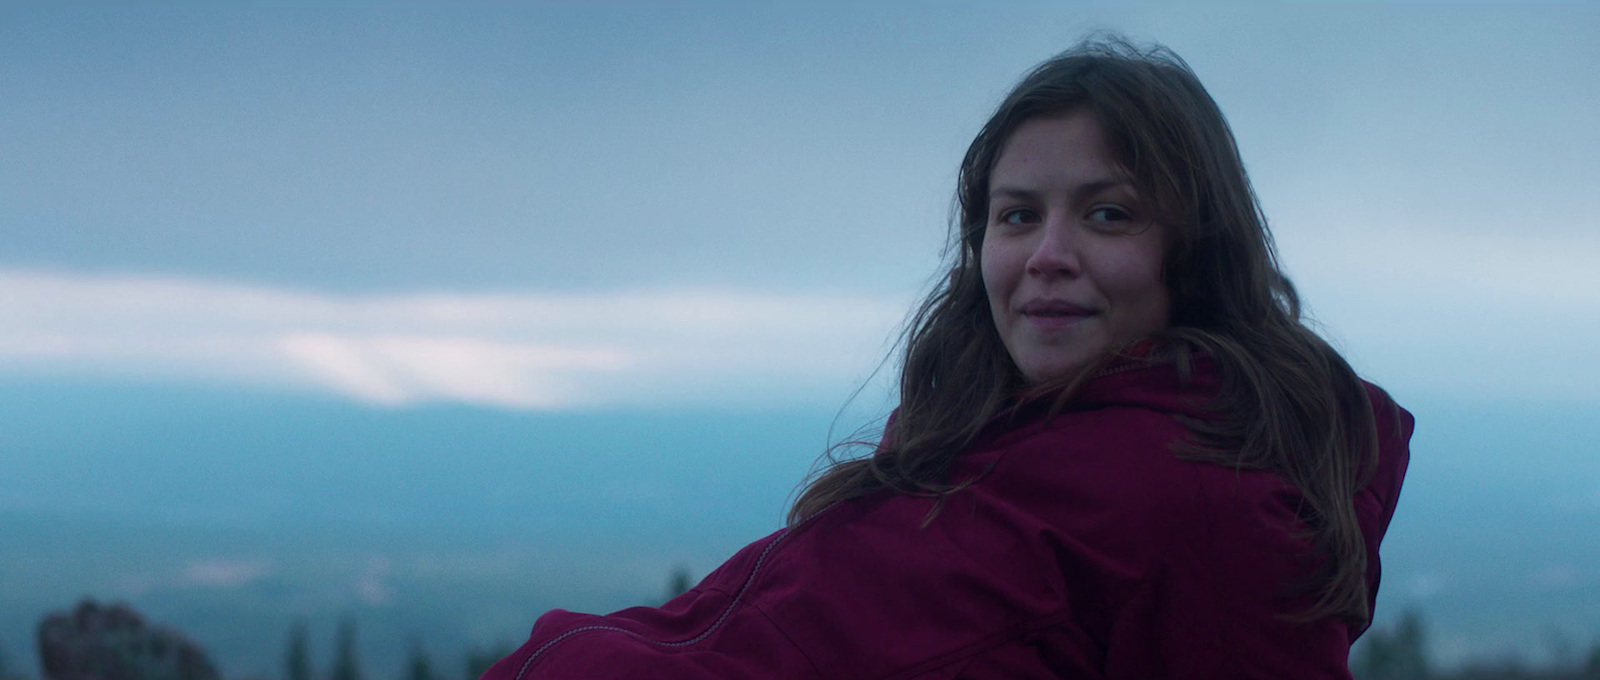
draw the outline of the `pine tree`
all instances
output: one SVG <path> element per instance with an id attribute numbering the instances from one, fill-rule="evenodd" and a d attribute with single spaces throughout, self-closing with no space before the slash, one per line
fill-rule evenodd
<path id="1" fill-rule="evenodd" d="M 482 649 L 472 649 L 465 655 L 465 680 L 477 680 L 495 663 L 515 651 L 515 645 L 503 642 L 495 647 L 486 650 Z"/>
<path id="2" fill-rule="evenodd" d="M 308 644 L 307 625 L 303 619 L 297 619 L 291 624 L 285 657 L 285 680 L 311 680 L 311 675 Z"/>
<path id="3" fill-rule="evenodd" d="M 410 658 L 407 668 L 405 680 L 442 680 L 436 673 L 428 656 L 420 641 L 412 641 Z"/>
<path id="4" fill-rule="evenodd" d="M 1368 630 L 1365 646 L 1365 653 L 1350 666 L 1355 675 L 1362 680 L 1424 680 L 1431 676 L 1427 657 L 1425 628 L 1420 615 L 1414 611 L 1406 611 L 1396 625 L 1387 630 Z"/>
<path id="5" fill-rule="evenodd" d="M 667 589 L 667 600 L 670 600 L 688 591 L 693 585 L 690 574 L 686 566 L 679 565 L 674 567 L 670 574 Z"/>
<path id="6" fill-rule="evenodd" d="M 1425 631 L 1420 614 L 1414 611 L 1407 611 L 1402 617 L 1395 635 L 1398 667 L 1403 676 L 1420 680 L 1431 676 L 1427 656 Z"/>
<path id="7" fill-rule="evenodd" d="M 336 656 L 331 675 L 331 680 L 362 680 L 356 644 L 356 624 L 353 616 L 347 615 L 341 619 L 336 644 Z"/>

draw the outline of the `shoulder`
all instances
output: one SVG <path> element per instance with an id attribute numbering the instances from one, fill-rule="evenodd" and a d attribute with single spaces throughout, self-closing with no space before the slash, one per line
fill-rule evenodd
<path id="1" fill-rule="evenodd" d="M 1270 491 L 1277 487 L 1268 476 L 1245 473 L 1224 466 L 1185 460 L 1179 453 L 1192 436 L 1187 421 L 1215 417 L 1206 408 L 1213 391 L 1211 384 L 1180 381 L 1172 367 L 1159 365 L 1091 382 L 1056 414 L 1044 408 L 999 421 L 990 437 L 980 441 L 961 461 L 969 476 L 974 469 L 990 470 L 986 485 L 999 495 L 1034 505 L 1044 512 L 1061 512 L 1066 522 L 1115 518 L 1119 529 L 1183 529 L 1196 520 L 1195 510 L 1207 510 L 1217 491 L 1244 489 Z M 1153 544 L 1164 540 L 1165 535 L 1150 535 Z"/>
<path id="2" fill-rule="evenodd" d="M 1229 545 L 1246 538 L 1263 550 L 1304 552 L 1295 510 L 1299 493 L 1277 475 L 1182 458 L 1179 451 L 1190 435 L 1179 414 L 1139 404 L 1111 404 L 1064 414 L 1008 433 L 963 462 L 968 471 L 989 471 L 977 494 L 993 496 L 996 503 L 1021 506 L 1022 510 L 1125 569 L 1143 572 L 1162 564 L 1169 569 L 1174 560 L 1213 561 L 1252 547 Z"/>
<path id="3" fill-rule="evenodd" d="M 1300 496 L 1295 488 L 1274 474 L 1185 459 L 1174 449 L 1189 432 L 1176 412 L 1149 404 L 1114 403 L 1060 415 L 995 437 L 986 450 L 974 451 L 973 466 L 992 465 L 989 474 L 964 500 L 951 499 L 952 511 L 989 504 L 1009 509 L 1052 550 L 1060 586 L 1071 592 L 1072 621 L 1105 644 L 1107 668 L 1118 667 L 1131 676 L 1162 677 L 1184 663 L 1206 677 L 1228 676 L 1237 666 L 1229 650 L 1261 657 L 1297 648 L 1323 660 L 1338 657 L 1340 645 L 1348 645 L 1344 628 L 1333 621 L 1311 626 L 1290 623 L 1281 617 L 1296 612 L 1296 604 L 1285 597 L 1287 586 L 1303 574 L 1312 550 L 1297 512 Z M 1003 534 L 1011 521 L 984 530 Z"/>

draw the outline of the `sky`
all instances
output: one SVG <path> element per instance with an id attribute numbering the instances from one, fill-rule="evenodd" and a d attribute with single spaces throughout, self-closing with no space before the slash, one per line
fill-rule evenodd
<path id="1" fill-rule="evenodd" d="M 1576 338 L 1593 336 L 1600 312 L 1600 238 L 1591 227 L 1600 211 L 1600 131 L 1588 123 L 1600 99 L 1598 12 L 1592 5 L 1061 6 L 1044 4 L 821 7 L 774 5 L 448 6 L 361 4 L 6 5 L 0 12 L 2 84 L 0 189 L 0 371 L 171 379 L 325 391 L 373 404 L 455 401 L 532 409 L 631 403 L 822 400 L 869 373 L 909 307 L 937 271 L 958 158 L 998 97 L 1029 66 L 1095 29 L 1168 44 L 1192 64 L 1229 116 L 1289 269 L 1318 319 L 1363 370 L 1398 393 L 1492 391 L 1521 398 L 1596 399 L 1600 375 Z"/>
<path id="2" fill-rule="evenodd" d="M 0 4 L 0 294 L 0 390 L 19 395 L 65 386 L 110 395 L 97 404 L 188 386 L 242 410 L 262 399 L 324 400 L 401 419 L 434 407 L 484 409 L 532 418 L 693 408 L 714 412 L 839 408 L 865 383 L 864 410 L 879 408 L 897 328 L 939 273 L 958 161 L 995 104 L 1026 69 L 1095 30 L 1168 45 L 1192 65 L 1228 117 L 1283 258 L 1317 325 L 1363 373 L 1419 412 L 1418 451 L 1413 480 L 1445 479 L 1465 465 L 1564 484 L 1560 502 L 1600 510 L 1600 469 L 1580 460 L 1594 440 L 1570 441 L 1600 405 L 1600 367 L 1589 348 L 1600 329 L 1600 125 L 1600 4 L 1400 3 L 1210 5 L 938 2 L 921 4 L 550 3 L 465 5 L 366 3 Z M 58 437 L 78 403 L 38 398 L 19 436 Z M 1527 445 L 1452 458 L 1441 431 Z M 1575 583 L 1600 583 L 1600 564 L 1556 562 L 1529 567 L 1568 574 Z M 1472 415 L 1500 411 L 1564 415 L 1537 429 Z M 51 510 L 43 488 L 26 502 L 0 500 L 0 509 Z M 1443 577 L 1419 573 L 1411 591 L 1425 598 Z M 1519 503 L 1547 492 L 1531 480 Z"/>

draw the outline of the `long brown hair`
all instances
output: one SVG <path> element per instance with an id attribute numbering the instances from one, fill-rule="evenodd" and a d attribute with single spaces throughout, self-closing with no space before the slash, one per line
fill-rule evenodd
<path id="1" fill-rule="evenodd" d="M 1174 453 L 1185 458 L 1276 473 L 1298 488 L 1317 566 L 1300 586 L 1314 593 L 1314 605 L 1293 618 L 1307 620 L 1333 616 L 1364 626 L 1370 619 L 1365 573 L 1366 551 L 1352 500 L 1377 463 L 1375 423 L 1363 383 L 1337 352 L 1303 323 L 1296 290 L 1280 269 L 1268 230 L 1225 117 L 1185 62 L 1165 48 L 1141 49 L 1115 38 L 1087 42 L 1036 67 L 1009 93 L 969 147 L 960 169 L 948 278 L 917 307 L 905 333 L 899 405 L 874 456 L 834 461 L 804 489 L 789 512 L 793 524 L 829 505 L 883 489 L 942 498 L 961 486 L 946 479 L 953 463 L 1014 394 L 1030 387 L 1012 362 L 995 329 L 980 270 L 991 171 L 1006 140 L 1025 121 L 1086 109 L 1096 117 L 1114 154 L 1170 234 L 1162 269 L 1172 308 L 1170 326 L 1154 336 L 1164 352 L 1209 354 L 1220 378 L 1220 391 L 1212 405 L 1224 419 L 1185 422 L 1193 436 Z"/>

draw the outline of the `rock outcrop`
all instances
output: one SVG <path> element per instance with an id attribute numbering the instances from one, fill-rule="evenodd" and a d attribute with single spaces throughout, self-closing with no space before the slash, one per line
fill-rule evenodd
<path id="1" fill-rule="evenodd" d="M 73 612 L 48 615 L 40 623 L 38 629 L 39 655 L 46 680 L 219 680 L 218 672 L 202 649 L 180 633 L 167 627 L 146 623 L 143 617 L 127 605 L 119 603 L 104 607 L 86 598 Z"/>

